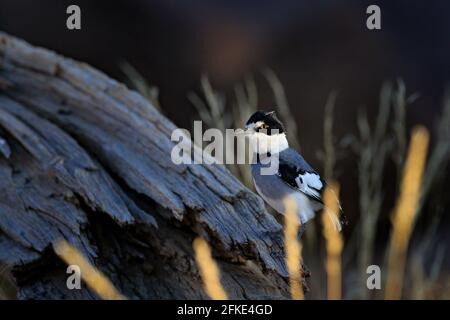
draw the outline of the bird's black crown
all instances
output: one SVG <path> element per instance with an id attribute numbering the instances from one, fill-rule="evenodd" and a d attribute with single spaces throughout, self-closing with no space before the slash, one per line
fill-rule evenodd
<path id="1" fill-rule="evenodd" d="M 256 111 L 249 119 L 246 124 L 246 126 L 252 124 L 256 124 L 260 122 L 262 123 L 262 125 L 254 128 L 258 133 L 261 129 L 269 135 L 271 135 L 271 130 L 278 130 L 277 133 L 284 133 L 285 129 L 283 125 L 280 120 L 276 116 L 275 111 L 267 112 L 260 111 Z"/>

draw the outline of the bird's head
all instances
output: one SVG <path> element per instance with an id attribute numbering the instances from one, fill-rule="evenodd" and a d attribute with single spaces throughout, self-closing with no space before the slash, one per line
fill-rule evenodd
<path id="1" fill-rule="evenodd" d="M 283 125 L 280 120 L 276 116 L 275 111 L 267 112 L 260 111 L 256 111 L 248 120 L 246 123 L 245 128 L 249 133 L 256 132 L 268 135 L 284 134 L 285 130 Z"/>
<path id="2" fill-rule="evenodd" d="M 265 154 L 267 153 L 274 154 L 288 148 L 288 144 L 285 133 L 285 129 L 282 123 L 276 116 L 274 111 L 269 112 L 257 111 L 247 120 L 245 127 L 247 136 L 249 136 L 254 152 L 260 154 Z"/>

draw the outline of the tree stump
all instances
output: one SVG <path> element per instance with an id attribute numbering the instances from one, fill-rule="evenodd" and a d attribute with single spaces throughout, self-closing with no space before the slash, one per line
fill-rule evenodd
<path id="1" fill-rule="evenodd" d="M 241 299 L 289 298 L 286 266 L 284 260 L 282 227 L 265 209 L 261 199 L 245 187 L 222 165 L 174 165 L 169 158 L 174 143 L 169 137 L 176 126 L 158 112 L 148 100 L 86 64 L 74 61 L 42 48 L 34 47 L 19 39 L 0 32 L 0 263 L 10 267 L 16 283 L 18 299 L 96 299 L 95 294 L 84 285 L 80 291 L 66 288 L 66 266 L 54 253 L 53 244 L 62 237 L 83 253 L 89 261 L 106 274 L 118 289 L 129 299 L 206 299 L 192 247 L 192 240 L 200 235 L 210 243 L 221 271 L 222 283 L 230 298 Z"/>

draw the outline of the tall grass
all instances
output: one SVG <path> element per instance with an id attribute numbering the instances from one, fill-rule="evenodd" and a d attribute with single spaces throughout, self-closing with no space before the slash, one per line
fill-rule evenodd
<path id="1" fill-rule="evenodd" d="M 356 235 L 356 239 L 352 239 L 358 246 L 357 252 L 358 266 L 358 278 L 363 280 L 366 276 L 366 268 L 373 263 L 375 239 L 378 222 L 380 217 L 384 197 L 383 186 L 385 166 L 389 159 L 389 155 L 393 149 L 393 141 L 388 131 L 389 127 L 389 118 L 391 114 L 391 110 L 393 89 L 391 83 L 385 83 L 381 89 L 379 111 L 372 129 L 368 117 L 364 112 L 360 112 L 357 120 L 359 135 L 356 151 L 358 158 L 358 173 L 360 217 Z M 365 281 L 359 281 L 361 286 L 359 295 L 363 298 L 368 298 L 369 292 L 365 286 Z"/>
<path id="2" fill-rule="evenodd" d="M 139 72 L 134 66 L 127 62 L 122 62 L 119 66 L 123 73 L 124 73 L 128 80 L 134 88 L 136 90 L 143 96 L 152 103 L 152 105 L 156 108 L 161 112 L 163 111 L 161 108 L 159 100 L 159 89 L 155 86 L 151 85 Z"/>
<path id="3" fill-rule="evenodd" d="M 434 183 L 443 177 L 443 172 L 448 166 L 448 162 L 450 155 L 450 125 L 449 127 L 450 119 L 450 89 L 449 87 L 444 98 L 444 105 L 442 115 L 440 116 L 440 120 L 437 126 L 435 144 L 433 149 L 431 150 L 429 160 L 426 169 L 426 174 L 424 175 L 418 212 L 423 206 L 425 201 L 429 195 Z"/>
<path id="4" fill-rule="evenodd" d="M 331 181 L 336 178 L 334 173 L 337 160 L 337 154 L 335 144 L 335 136 L 333 131 L 334 123 L 334 110 L 337 97 L 337 92 L 333 91 L 329 95 L 325 105 L 324 112 L 323 137 L 323 151 L 319 151 L 319 157 L 323 164 L 323 176 L 326 181 Z"/>
<path id="5" fill-rule="evenodd" d="M 211 250 L 207 242 L 203 238 L 197 237 L 193 243 L 193 247 L 195 252 L 195 256 L 198 267 L 199 267 L 205 290 L 209 297 L 214 300 L 224 300 L 228 299 L 228 295 L 222 286 L 220 280 L 220 271 L 216 263 L 212 257 Z"/>
<path id="6" fill-rule="evenodd" d="M 126 299 L 114 286 L 110 280 L 100 271 L 89 263 L 85 257 L 74 247 L 64 240 L 59 240 L 54 246 L 55 253 L 64 261 L 69 265 L 75 265 L 79 267 L 81 271 L 81 277 L 92 290 L 101 298 L 107 300 L 122 300 Z"/>
<path id="7" fill-rule="evenodd" d="M 421 183 L 426 161 L 428 147 L 429 137 L 428 131 L 423 127 L 416 127 L 413 131 L 407 158 L 403 171 L 403 175 L 400 194 L 398 201 L 392 220 L 392 228 L 389 253 L 388 268 L 388 275 L 385 295 L 386 299 L 400 299 L 402 292 L 402 284 L 406 261 L 407 249 L 417 211 L 420 195 L 420 191 Z"/>
<path id="8" fill-rule="evenodd" d="M 289 274 L 290 291 L 292 299 L 297 300 L 303 300 L 304 298 L 301 275 L 301 254 L 302 248 L 300 243 L 297 239 L 300 226 L 299 218 L 297 212 L 298 208 L 295 200 L 291 197 L 286 197 L 284 200 L 285 213 L 284 220 L 284 236 L 286 263 Z"/>
<path id="9" fill-rule="evenodd" d="M 427 299 L 432 299 L 440 296 L 435 294 L 443 291 L 441 298 L 446 299 L 450 299 L 450 281 L 446 284 L 440 281 L 444 265 L 444 260 L 447 248 L 446 248 L 445 244 L 439 243 L 435 236 L 440 223 L 440 216 L 436 216 L 433 220 L 431 224 L 427 229 L 424 235 L 420 238 L 418 247 L 411 254 L 409 267 L 410 271 L 406 276 L 405 281 L 411 284 L 409 289 L 411 293 L 411 298 L 416 300 Z M 432 255 L 428 254 L 434 246 L 437 248 Z M 427 272 L 426 265 L 430 266 L 430 272 Z M 447 286 L 447 293 L 445 292 L 445 286 Z M 443 289 L 438 287 L 444 287 Z"/>
<path id="10" fill-rule="evenodd" d="M 337 219 L 339 219 L 340 211 L 340 207 L 338 198 L 339 196 L 339 184 L 332 182 L 327 185 L 323 195 L 324 209 L 322 215 L 323 235 L 326 241 L 326 248 L 327 256 L 326 261 L 327 283 L 327 295 L 329 300 L 338 300 L 342 298 L 342 282 L 341 259 L 342 251 L 344 245 L 342 235 L 333 222 Z M 330 220 L 330 215 L 334 216 Z"/>

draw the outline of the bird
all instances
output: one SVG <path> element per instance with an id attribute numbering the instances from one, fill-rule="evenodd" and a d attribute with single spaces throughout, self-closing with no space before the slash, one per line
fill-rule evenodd
<path id="1" fill-rule="evenodd" d="M 257 111 L 250 116 L 245 125 L 245 133 L 249 138 L 254 157 L 251 162 L 251 173 L 254 185 L 257 192 L 267 204 L 280 214 L 285 214 L 285 199 L 290 196 L 295 200 L 298 216 L 301 223 L 300 238 L 305 230 L 305 224 L 315 217 L 315 212 L 323 209 L 322 194 L 326 184 L 319 174 L 302 156 L 299 152 L 289 146 L 284 125 L 277 117 L 275 111 L 266 112 L 262 111 Z M 334 214 L 329 216 L 337 230 L 341 230 L 341 220 Z M 269 169 L 273 160 L 278 160 L 278 166 L 269 173 Z"/>

